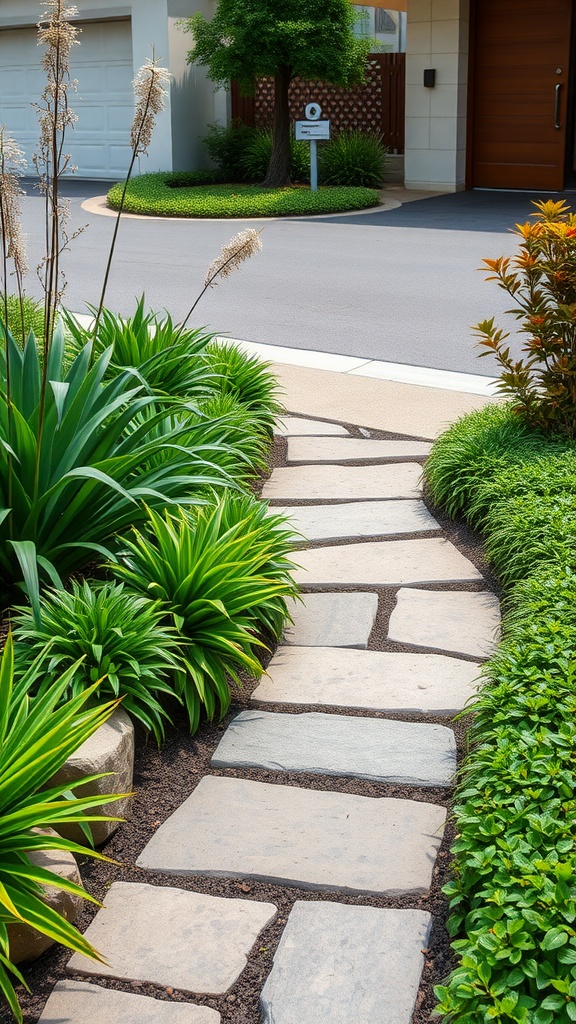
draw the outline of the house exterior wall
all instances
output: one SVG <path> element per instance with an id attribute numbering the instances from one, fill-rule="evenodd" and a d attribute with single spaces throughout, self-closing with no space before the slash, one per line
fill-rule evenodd
<path id="1" fill-rule="evenodd" d="M 465 188 L 466 158 L 466 117 L 468 90 L 469 0 L 410 0 L 408 8 L 406 75 L 406 113 L 405 184 L 407 188 L 451 193 Z M 436 84 L 432 89 L 423 86 L 423 71 L 428 68 L 436 68 Z"/>
<path id="2" fill-rule="evenodd" d="M 148 154 L 140 159 L 140 172 L 199 167 L 207 163 L 200 141 L 206 130 L 206 125 L 222 114 L 222 99 L 207 79 L 204 69 L 189 67 L 185 57 L 190 47 L 190 37 L 181 31 L 177 24 L 179 18 L 189 16 L 198 9 L 210 17 L 215 9 L 216 0 L 100 0 L 75 0 L 80 20 L 110 20 L 122 17 L 131 17 L 133 67 L 134 75 L 152 54 L 152 47 L 161 64 L 170 68 L 173 78 L 166 110 L 159 114 Z M 37 22 L 41 6 L 34 0 L 0 0 L 0 28 L 31 27 Z M 30 96 L 31 102 L 38 97 Z"/>

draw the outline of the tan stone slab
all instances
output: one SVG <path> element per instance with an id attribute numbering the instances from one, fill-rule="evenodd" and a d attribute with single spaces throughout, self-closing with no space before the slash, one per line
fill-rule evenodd
<path id="1" fill-rule="evenodd" d="M 156 832 L 138 859 L 138 867 L 173 874 L 256 879 L 321 891 L 399 895 L 424 893 L 428 890 L 446 816 L 445 808 L 420 801 L 362 797 L 355 795 L 255 782 L 231 777 L 205 776 L 191 795 Z"/>
<path id="2" fill-rule="evenodd" d="M 406 498 L 417 498 L 421 496 L 420 481 L 423 469 L 416 463 L 398 463 L 361 467 L 330 465 L 287 467 L 276 468 L 264 485 L 262 497 L 266 499 L 289 500 L 339 499 L 344 500 Z"/>
<path id="3" fill-rule="evenodd" d="M 484 578 L 471 562 L 461 554 L 455 546 L 443 538 L 426 539 L 392 540 L 313 548 L 298 552 L 298 568 L 294 573 L 294 578 L 299 585 L 312 589 L 330 589 L 336 586 L 392 586 L 410 583 L 440 583 L 475 582 Z"/>
<path id="4" fill-rule="evenodd" d="M 293 416 L 284 416 L 278 423 L 274 433 L 279 436 L 291 437 L 296 436 L 349 436 L 349 433 L 345 427 L 339 424 L 309 419 Z"/>
<path id="5" fill-rule="evenodd" d="M 311 542 L 375 536 L 390 536 L 435 531 L 440 531 L 441 527 L 429 512 L 423 501 L 402 499 L 394 501 L 356 501 L 337 504 L 298 506 L 271 506 L 270 514 L 282 514 L 289 517 L 298 536 L 295 542 L 301 542 L 302 537 Z"/>
<path id="6" fill-rule="evenodd" d="M 241 899 L 227 899 L 165 886 L 155 886 L 142 883 L 114 882 L 105 897 L 105 907 L 98 912 L 86 931 L 86 938 L 106 957 L 107 964 L 96 963 L 80 954 L 74 954 L 66 967 L 70 971 L 90 975 L 135 980 L 176 988 L 189 993 L 223 994 L 232 986 L 246 965 L 247 958 L 260 932 L 277 915 L 274 904 Z"/>
<path id="7" fill-rule="evenodd" d="M 452 715 L 461 710 L 476 691 L 479 669 L 475 663 L 441 655 L 367 651 L 321 647 L 280 647 L 269 664 L 266 675 L 253 693 L 252 700 L 264 703 L 345 707 L 386 712 L 410 712 L 437 715 Z"/>
<path id="8" fill-rule="evenodd" d="M 303 595 L 301 600 L 289 599 L 288 608 L 294 624 L 285 628 L 284 642 L 298 646 L 314 646 L 366 648 L 378 609 L 378 596 L 373 593 L 333 593 L 326 592 Z"/>
<path id="9" fill-rule="evenodd" d="M 500 611 L 498 598 L 491 592 L 439 592 L 402 588 L 397 595 L 397 603 L 390 618 L 389 629 L 389 639 L 411 645 L 455 652 L 485 659 L 491 654 L 499 639 Z"/>
<path id="10" fill-rule="evenodd" d="M 482 408 L 489 400 L 482 396 L 454 391 L 399 383 L 331 371 L 274 363 L 273 370 L 283 390 L 285 405 L 295 413 L 314 416 L 320 415 L 330 419 L 357 424 L 370 428 L 432 439 L 442 432 L 457 418 L 475 409 Z"/>
<path id="11" fill-rule="evenodd" d="M 220 1024 L 221 1018 L 219 1013 L 209 1007 L 160 1000 L 139 994 L 109 989 L 83 982 L 70 980 L 58 982 L 48 1000 L 39 1020 L 39 1024 Z"/>
<path id="12" fill-rule="evenodd" d="M 312 463 L 353 462 L 371 460 L 400 459 L 416 459 L 426 457 L 432 448 L 429 442 L 403 440 L 386 440 L 349 437 L 290 437 L 288 441 L 287 463 L 292 464 Z"/>

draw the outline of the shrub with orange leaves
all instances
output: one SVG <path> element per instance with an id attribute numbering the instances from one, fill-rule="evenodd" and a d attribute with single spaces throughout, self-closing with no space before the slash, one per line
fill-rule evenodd
<path id="1" fill-rule="evenodd" d="M 532 222 L 516 226 L 516 233 L 521 240 L 516 256 L 483 260 L 483 266 L 491 272 L 487 280 L 494 280 L 514 299 L 515 307 L 508 312 L 519 320 L 519 332 L 524 335 L 520 359 L 514 359 L 507 343 L 510 333 L 497 328 L 494 318 L 479 323 L 474 330 L 485 355 L 493 352 L 501 369 L 498 382 L 500 392 L 512 398 L 515 411 L 526 421 L 548 433 L 560 433 L 576 438 L 576 217 L 565 202 L 549 201 L 534 202 L 537 211 Z"/>

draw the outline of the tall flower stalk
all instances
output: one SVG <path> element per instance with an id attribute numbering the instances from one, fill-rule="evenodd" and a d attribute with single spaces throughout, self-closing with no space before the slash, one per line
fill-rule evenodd
<path id="1" fill-rule="evenodd" d="M 96 336 L 101 317 L 121 218 L 127 189 L 136 162 L 139 157 L 146 154 L 150 143 L 157 115 L 165 108 L 171 74 L 166 68 L 160 66 L 153 55 L 140 69 L 133 83 L 136 104 L 135 113 L 130 136 L 131 158 L 127 174 L 124 181 L 120 204 L 118 210 L 99 303 L 93 332 Z"/>
<path id="2" fill-rule="evenodd" d="M 71 156 L 65 152 L 66 130 L 74 125 L 78 117 L 69 106 L 69 92 L 76 90 L 77 84 L 70 76 L 70 56 L 73 46 L 77 44 L 79 31 L 70 20 L 78 14 L 77 8 L 63 0 L 45 0 L 45 10 L 38 25 L 38 43 L 46 48 L 41 63 L 46 75 L 46 84 L 40 101 L 36 106 L 40 129 L 39 147 L 33 158 L 39 178 L 39 187 L 45 197 L 46 244 L 45 255 L 38 269 L 45 295 L 44 366 L 47 362 L 54 329 L 57 308 L 62 296 L 65 284 L 60 271 L 60 258 L 70 239 L 65 228 L 70 214 L 70 203 L 59 194 L 60 179 L 70 167 Z M 47 382 L 43 379 L 43 393 Z"/>
<path id="3" fill-rule="evenodd" d="M 262 249 L 262 243 L 260 237 L 260 232 L 253 229 L 247 229 L 240 232 L 221 248 L 221 252 L 213 261 L 208 268 L 203 287 L 198 295 L 180 326 L 176 335 L 175 342 L 184 330 L 192 314 L 203 296 L 208 289 L 216 284 L 219 277 L 226 278 L 246 260 Z"/>
<path id="4" fill-rule="evenodd" d="M 26 169 L 26 163 L 23 152 L 7 131 L 4 124 L 0 128 L 0 247 L 2 266 L 2 314 L 5 332 L 8 326 L 8 279 L 10 261 L 13 265 L 20 307 L 22 335 L 24 339 L 23 295 L 23 280 L 26 275 L 28 268 L 25 242 L 21 227 L 21 197 L 24 193 L 20 185 L 19 179 Z M 7 383 L 9 389 L 9 379 Z"/>

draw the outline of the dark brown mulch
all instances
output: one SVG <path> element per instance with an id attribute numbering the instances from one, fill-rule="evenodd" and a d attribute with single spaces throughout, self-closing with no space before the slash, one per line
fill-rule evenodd
<path id="1" fill-rule="evenodd" d="M 86 859 L 80 866 L 85 887 L 101 901 L 114 880 L 135 881 L 164 886 L 173 886 L 214 895 L 275 903 L 279 913 L 260 937 L 239 980 L 227 994 L 216 999 L 136 982 L 97 979 L 104 987 L 144 993 L 160 999 L 210 1006 L 221 1012 L 223 1024 L 260 1024 L 259 994 L 270 971 L 275 951 L 294 900 L 333 900 L 341 903 L 379 907 L 408 907 L 428 910 L 433 916 L 433 928 L 425 961 L 413 1024 L 431 1024 L 434 1004 L 433 986 L 444 979 L 454 964 L 445 925 L 448 907 L 440 889 L 449 877 L 450 861 L 449 849 L 454 839 L 454 827 L 450 817 L 450 794 L 444 789 L 390 786 L 351 779 L 257 770 L 210 769 L 210 759 L 231 717 L 248 704 L 250 685 L 238 696 L 231 711 L 221 723 L 204 723 L 194 738 L 189 736 L 183 715 L 175 713 L 174 726 L 160 752 L 151 742 L 138 735 L 134 783 L 135 794 L 129 820 L 122 824 L 103 851 L 118 864 L 100 863 Z M 317 892 L 248 880 L 174 876 L 140 870 L 135 865 L 138 856 L 158 827 L 178 808 L 205 774 L 241 777 L 283 785 L 358 794 L 368 797 L 396 797 L 436 803 L 448 807 L 448 819 L 429 894 L 423 896 L 387 899 L 371 896 L 355 896 L 339 892 Z M 36 1024 L 54 984 L 66 976 L 65 966 L 70 956 L 69 950 L 53 948 L 23 971 L 32 994 L 19 990 L 26 1024 Z M 429 506 L 451 542 L 482 571 L 486 582 L 471 587 L 467 584 L 445 587 L 451 590 L 489 588 L 498 593 L 498 585 L 484 560 L 480 539 L 464 525 L 452 522 L 438 509 Z M 387 626 L 397 588 L 378 588 L 379 610 L 368 648 L 375 650 L 412 650 L 407 646 L 387 641 Z M 368 717 L 366 710 L 287 705 L 275 705 L 274 710 L 292 714 L 311 710 Z M 450 724 L 446 718 L 438 717 L 370 712 L 371 717 Z M 276 439 L 270 468 L 284 464 L 286 448 L 285 439 Z M 466 723 L 459 721 L 453 723 L 460 761 L 465 745 Z M 77 923 L 83 932 L 98 909 L 86 902 Z M 393 437 L 400 436 L 347 425 L 356 436 Z M 9 1024 L 12 1019 L 8 1009 L 1 1009 L 0 1024 Z"/>

